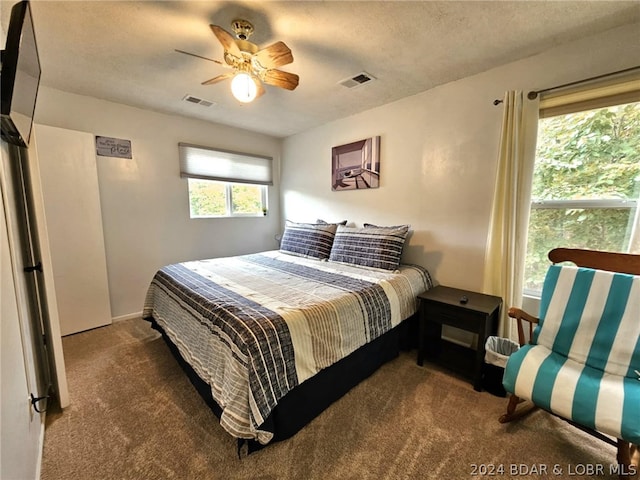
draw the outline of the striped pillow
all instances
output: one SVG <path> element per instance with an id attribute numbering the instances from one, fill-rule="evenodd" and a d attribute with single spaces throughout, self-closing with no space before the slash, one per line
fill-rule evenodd
<path id="1" fill-rule="evenodd" d="M 349 222 L 346 220 L 339 222 L 328 222 L 322 219 L 317 219 L 316 222 L 316 224 L 325 224 L 332 223 L 338 225 L 345 225 Z"/>
<path id="2" fill-rule="evenodd" d="M 410 228 L 410 225 L 405 225 L 385 226 L 381 226 L 373 224 L 367 223 L 363 223 L 364 228 L 376 228 L 395 229 Z"/>
<path id="3" fill-rule="evenodd" d="M 373 227 L 363 228 L 348 227 L 338 225 L 335 238 L 329 259 L 331 261 L 387 270 L 396 270 L 399 265 L 403 247 L 408 231 L 408 226 L 401 226 L 397 228 L 377 228 Z"/>
<path id="4" fill-rule="evenodd" d="M 280 245 L 280 251 L 284 253 L 313 258 L 324 259 L 328 259 L 330 254 L 336 230 L 336 224 L 316 224 L 296 223 L 287 220 L 284 233 Z"/>

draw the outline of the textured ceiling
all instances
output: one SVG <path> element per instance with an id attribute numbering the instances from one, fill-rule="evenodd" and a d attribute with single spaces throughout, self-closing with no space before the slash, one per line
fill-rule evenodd
<path id="1" fill-rule="evenodd" d="M 606 1 L 470 1 L 396 1 L 392 2 L 372 1 L 227 2 L 167 1 L 34 1 L 33 14 L 42 67 L 42 84 L 61 90 L 240 127 L 280 137 L 284 137 L 344 116 L 351 115 L 545 50 L 553 46 L 625 24 L 640 22 L 640 2 Z M 228 70 L 214 63 L 175 52 L 176 48 L 221 61 L 223 50 L 208 26 L 212 23 L 231 31 L 230 24 L 234 18 L 245 18 L 256 26 L 251 41 L 263 47 L 282 39 L 293 51 L 294 63 L 281 68 L 300 75 L 300 85 L 294 92 L 266 86 L 266 94 L 250 105 L 241 105 L 231 96 L 228 82 L 202 87 L 201 82 Z M 364 70 L 378 80 L 349 90 L 337 83 Z M 216 103 L 208 108 L 181 101 L 187 93 Z M 2 0 L 2 27 L 6 31 L 12 1 Z"/>

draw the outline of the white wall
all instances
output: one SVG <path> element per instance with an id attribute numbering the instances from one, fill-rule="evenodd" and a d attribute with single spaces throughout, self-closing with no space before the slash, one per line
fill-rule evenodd
<path id="1" fill-rule="evenodd" d="M 410 223 L 413 231 L 404 254 L 404 260 L 428 267 L 437 282 L 460 288 L 482 290 L 484 257 L 495 175 L 503 107 L 493 105 L 494 99 L 503 97 L 505 90 L 537 90 L 610 72 L 640 64 L 640 25 L 636 24 L 606 32 L 601 35 L 555 48 L 544 53 L 467 78 L 286 138 L 283 145 L 281 186 L 283 217 L 296 221 L 312 221 L 319 217 L 333 222 L 346 219 L 359 226 L 365 222 L 384 224 Z M 381 176 L 379 189 L 335 192 L 330 189 L 331 147 L 373 136 L 381 135 Z"/>
<path id="2" fill-rule="evenodd" d="M 135 108 L 90 97 L 82 96 L 42 87 L 39 94 L 35 118 L 38 123 L 87 132 L 94 134 L 132 140 L 133 160 L 97 156 L 97 162 L 112 314 L 117 318 L 141 312 L 148 285 L 155 271 L 163 265 L 188 260 L 241 254 L 277 248 L 274 237 L 280 228 L 279 195 L 277 182 L 281 143 L 279 139 L 235 128 Z M 178 142 L 184 142 L 274 157 L 276 185 L 269 188 L 269 215 L 258 218 L 189 219 L 187 181 L 179 177 Z"/>
<path id="3" fill-rule="evenodd" d="M 320 219 L 387 224 L 410 223 L 414 229 L 405 251 L 405 261 L 426 265 L 439 283 L 477 290 L 481 289 L 487 228 L 494 181 L 502 108 L 491 103 L 509 89 L 533 90 L 543 88 L 639 64 L 640 37 L 637 23 L 568 45 L 371 110 L 281 140 L 243 130 L 140 109 L 42 87 L 39 96 L 35 119 L 39 123 L 132 140 L 133 160 L 98 157 L 98 169 L 112 313 L 116 318 L 140 311 L 148 283 L 157 267 L 182 260 L 248 253 L 278 247 L 273 238 L 286 218 L 302 221 Z M 276 169 L 276 185 L 270 189 L 270 214 L 265 218 L 189 220 L 186 180 L 179 178 L 177 143 L 181 141 L 274 156 Z M 381 135 L 381 188 L 369 191 L 331 192 L 330 185 L 331 147 L 375 135 Z M 281 153 L 282 157 L 280 187 L 277 182 Z"/>

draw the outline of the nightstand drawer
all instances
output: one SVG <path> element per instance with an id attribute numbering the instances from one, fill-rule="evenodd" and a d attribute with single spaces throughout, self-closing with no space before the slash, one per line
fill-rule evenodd
<path id="1" fill-rule="evenodd" d="M 428 322 L 432 322 L 450 326 L 477 333 L 481 332 L 485 326 L 486 315 L 480 314 L 463 309 L 450 306 L 430 303 L 426 302 L 423 310 Z"/>

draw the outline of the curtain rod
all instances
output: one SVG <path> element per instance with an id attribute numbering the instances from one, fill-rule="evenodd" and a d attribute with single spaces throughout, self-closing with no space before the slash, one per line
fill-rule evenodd
<path id="1" fill-rule="evenodd" d="M 530 100 L 535 99 L 539 94 L 563 88 L 582 84 L 616 75 L 630 72 L 635 70 L 640 69 L 640 66 L 635 66 L 629 68 L 605 74 L 600 75 L 577 81 L 571 82 L 565 84 L 552 87 L 535 91 L 530 91 L 527 96 Z"/>
<path id="2" fill-rule="evenodd" d="M 527 95 L 527 99 L 534 100 L 540 94 L 567 87 L 572 86 L 578 85 L 605 78 L 629 72 L 640 69 L 640 66 L 635 66 L 629 68 L 592 77 L 585 79 L 564 84 L 548 88 L 535 91 L 530 91 Z M 495 107 L 504 101 L 501 99 L 497 99 L 492 102 Z"/>

